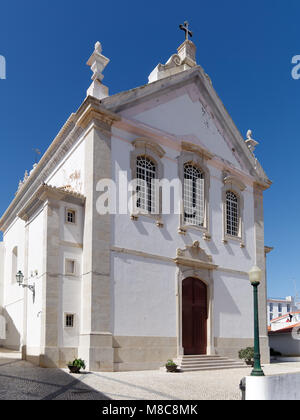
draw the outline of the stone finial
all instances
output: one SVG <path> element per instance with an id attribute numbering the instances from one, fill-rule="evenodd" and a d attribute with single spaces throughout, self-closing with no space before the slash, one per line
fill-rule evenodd
<path id="1" fill-rule="evenodd" d="M 256 147 L 259 143 L 260 142 L 258 142 L 252 138 L 252 130 L 248 130 L 246 135 L 247 137 L 247 139 L 245 141 L 249 150 L 253 153 Z"/>
<path id="2" fill-rule="evenodd" d="M 102 99 L 110 95 L 108 93 L 108 88 L 101 83 L 104 77 L 102 73 L 105 68 L 110 60 L 102 54 L 102 45 L 98 40 L 95 45 L 93 54 L 92 54 L 87 63 L 87 65 L 91 67 L 93 74 L 91 78 L 93 81 L 91 85 L 87 91 L 87 96 L 92 96 L 98 99 Z"/>

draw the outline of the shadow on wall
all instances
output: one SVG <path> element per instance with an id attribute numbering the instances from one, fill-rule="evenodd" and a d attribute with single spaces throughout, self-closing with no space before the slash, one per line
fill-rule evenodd
<path id="1" fill-rule="evenodd" d="M 21 338 L 20 334 L 8 312 L 3 307 L 2 314 L 6 321 L 6 339 L 4 340 L 0 340 L 0 346 L 2 346 L 8 349 L 16 350 L 20 350 L 21 346 Z"/>

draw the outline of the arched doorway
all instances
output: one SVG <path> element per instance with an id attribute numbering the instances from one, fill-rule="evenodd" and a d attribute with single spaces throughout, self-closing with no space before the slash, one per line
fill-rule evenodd
<path id="1" fill-rule="evenodd" d="M 205 284 L 198 279 L 190 277 L 184 280 L 182 286 L 182 344 L 185 355 L 198 355 L 207 354 L 207 320 L 208 316 L 207 303 L 207 288 Z"/>

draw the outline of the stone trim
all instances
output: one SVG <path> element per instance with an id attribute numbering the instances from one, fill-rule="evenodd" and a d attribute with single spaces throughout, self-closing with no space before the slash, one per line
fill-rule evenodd
<path id="1" fill-rule="evenodd" d="M 203 231 L 205 240 L 210 240 L 210 196 L 210 173 L 209 169 L 207 165 L 207 160 L 212 159 L 213 155 L 208 152 L 204 149 L 187 142 L 182 142 L 181 146 L 182 148 L 181 153 L 177 159 L 178 161 L 178 175 L 182 185 L 182 207 L 179 224 L 178 233 L 183 233 L 184 235 L 187 229 L 193 229 Z M 204 173 L 204 226 L 199 226 L 188 224 L 184 221 L 184 207 L 183 203 L 184 193 L 184 166 L 188 163 L 190 163 L 196 167 Z"/>
<path id="2" fill-rule="evenodd" d="M 194 268 L 178 264 L 177 268 L 176 281 L 176 297 L 177 319 L 177 353 L 178 357 L 184 355 L 184 350 L 182 344 L 182 287 L 183 281 L 187 278 L 191 277 L 196 278 L 206 284 L 207 288 L 207 305 L 208 309 L 207 330 L 207 355 L 215 355 L 214 342 L 214 319 L 213 321 L 214 313 L 214 283 L 212 271 L 208 269 L 204 268 Z"/>
<path id="3" fill-rule="evenodd" d="M 46 184 L 42 184 L 28 202 L 24 206 L 17 216 L 23 220 L 28 221 L 33 214 L 37 211 L 41 204 L 49 199 L 53 200 L 70 202 L 72 204 L 76 204 L 83 205 L 85 201 L 85 197 L 79 193 L 61 188 L 53 187 Z"/>
<path id="4" fill-rule="evenodd" d="M 115 247 L 117 246 L 112 246 L 111 251 L 116 253 L 132 255 L 137 257 L 163 261 L 167 263 L 176 263 L 176 259 L 169 257 L 149 253 L 125 248 Z M 234 274 L 239 274 L 244 276 L 248 276 L 248 272 L 239 270 L 231 269 L 225 267 L 210 264 L 210 265 L 206 266 L 205 268 L 213 269 Z M 201 262 L 198 261 L 200 267 Z M 190 260 L 191 264 L 194 261 Z M 180 261 L 179 259 L 178 262 Z"/>
<path id="5" fill-rule="evenodd" d="M 130 157 L 131 179 L 133 180 L 137 179 L 136 162 L 138 156 L 142 156 L 147 157 L 155 164 L 156 170 L 156 179 L 161 181 L 164 177 L 164 168 L 161 159 L 164 157 L 165 153 L 164 149 L 156 143 L 150 139 L 146 138 L 138 138 L 133 141 L 132 144 L 134 148 L 130 153 Z M 162 188 L 155 189 L 156 208 L 159 210 L 157 214 L 141 211 L 135 207 L 134 198 L 134 194 L 132 199 L 133 201 L 132 205 L 133 211 L 131 215 L 131 220 L 137 220 L 141 216 L 152 217 L 160 228 L 163 224 L 161 220 L 162 214 Z"/>
<path id="6" fill-rule="evenodd" d="M 170 91 L 185 86 L 194 82 L 198 88 L 199 99 L 203 102 L 207 103 L 209 109 L 216 121 L 221 134 L 226 140 L 230 139 L 230 142 L 236 151 L 236 154 L 241 157 L 242 166 L 266 189 L 270 187 L 271 183 L 257 160 L 249 150 L 245 142 L 240 133 L 214 89 L 209 78 L 205 73 L 201 66 L 197 66 L 194 68 L 163 79 L 150 84 L 111 96 L 102 100 L 103 105 L 108 109 L 115 112 L 120 112 L 124 110 L 156 97 L 159 94 L 167 95 Z"/>
<path id="7" fill-rule="evenodd" d="M 240 243 L 240 247 L 243 248 L 245 247 L 244 240 L 244 201 L 243 192 L 246 187 L 242 182 L 235 177 L 224 172 L 222 176 L 224 185 L 222 188 L 223 223 L 223 243 L 226 244 L 230 241 L 237 241 Z M 227 234 L 226 227 L 227 223 L 226 202 L 226 196 L 227 192 L 232 192 L 236 195 L 238 200 L 239 222 L 239 231 L 238 236 L 234 236 Z"/>

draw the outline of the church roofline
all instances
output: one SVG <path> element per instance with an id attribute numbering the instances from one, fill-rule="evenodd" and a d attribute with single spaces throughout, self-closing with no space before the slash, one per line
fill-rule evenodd
<path id="1" fill-rule="evenodd" d="M 148 100 L 160 93 L 166 93 L 172 89 L 184 86 L 189 83 L 194 82 L 198 85 L 199 89 L 211 107 L 217 119 L 222 122 L 222 126 L 228 138 L 234 141 L 238 154 L 244 156 L 244 160 L 252 176 L 256 179 L 256 183 L 260 185 L 262 189 L 268 189 L 272 184 L 257 159 L 248 148 L 243 137 L 235 124 L 223 103 L 213 87 L 210 78 L 204 71 L 202 67 L 199 65 L 193 68 L 159 80 L 149 84 L 140 86 L 130 90 L 119 93 L 101 100 L 101 104 L 109 110 L 115 113 L 119 113 L 129 107 L 133 107 L 146 100 Z"/>
<path id="2" fill-rule="evenodd" d="M 117 115 L 102 107 L 100 101 L 92 97 L 87 97 L 83 102 L 75 113 L 72 113 L 44 154 L 33 172 L 18 192 L 3 215 L 0 220 L 0 230 L 5 231 L 21 210 L 25 204 L 37 190 L 45 181 L 48 175 L 50 174 L 54 164 L 58 160 L 66 153 L 83 133 L 85 128 L 93 119 L 100 120 L 107 126 L 121 118 Z M 65 143 L 67 142 L 69 143 L 67 149 Z"/>
<path id="3" fill-rule="evenodd" d="M 213 87 L 209 78 L 206 74 L 201 66 L 197 66 L 191 69 L 127 91 L 119 93 L 101 100 L 88 96 L 83 102 L 75 113 L 72 113 L 44 154 L 32 174 L 20 189 L 0 220 L 0 230 L 4 231 L 16 216 L 30 196 L 37 190 L 32 187 L 38 188 L 46 179 L 45 172 L 49 173 L 55 157 L 60 158 L 56 155 L 65 153 L 62 149 L 62 145 L 69 140 L 72 145 L 84 131 L 92 120 L 100 120 L 104 125 L 109 127 L 123 118 L 118 114 L 125 108 L 134 106 L 139 102 L 166 91 L 186 85 L 192 82 L 196 82 L 201 92 L 205 97 L 216 116 L 223 124 L 222 126 L 228 138 L 234 141 L 237 153 L 244 156 L 244 160 L 247 164 L 249 172 L 255 181 L 263 190 L 269 188 L 272 183 L 270 181 L 257 160 L 248 148 L 242 136 Z"/>

